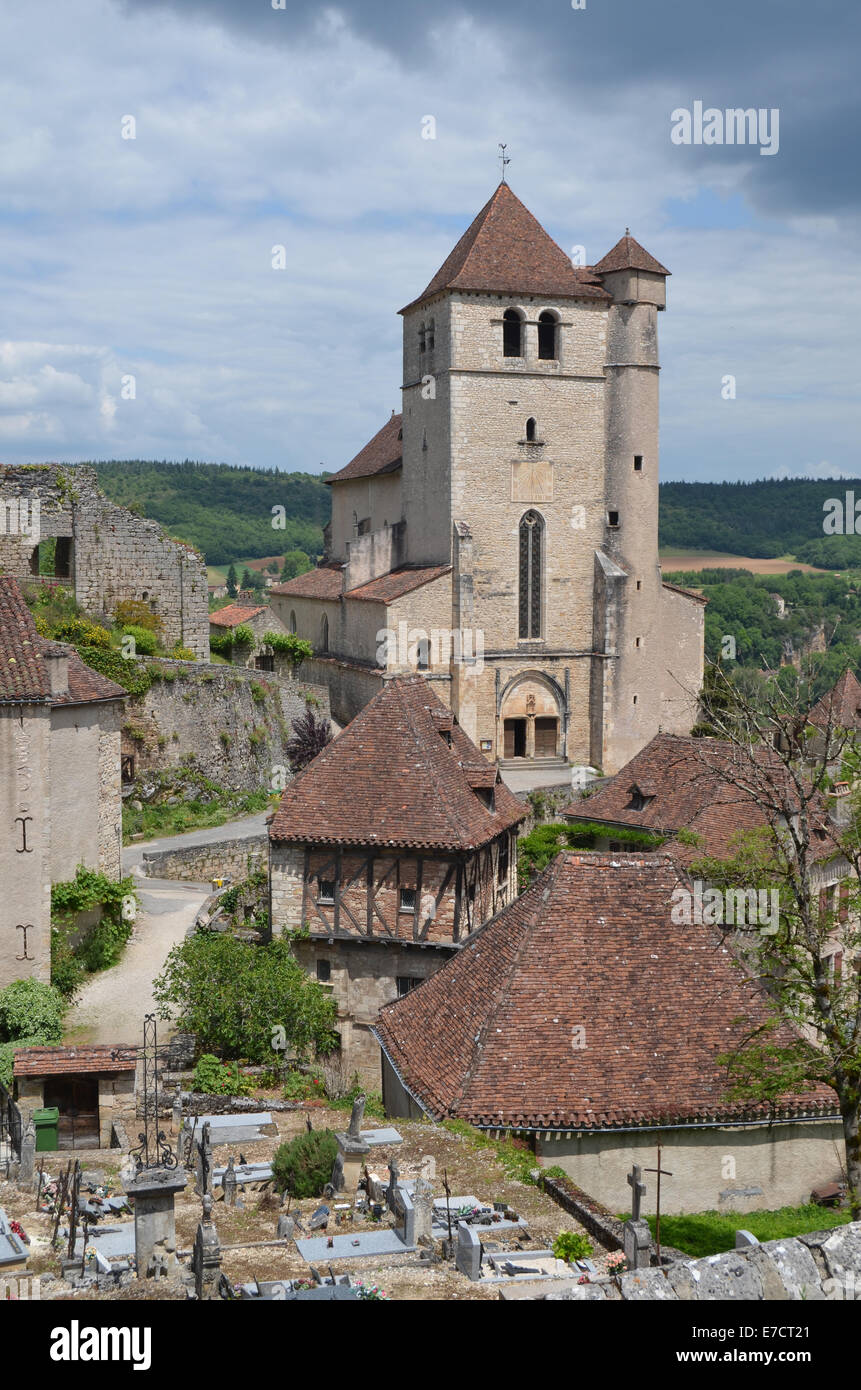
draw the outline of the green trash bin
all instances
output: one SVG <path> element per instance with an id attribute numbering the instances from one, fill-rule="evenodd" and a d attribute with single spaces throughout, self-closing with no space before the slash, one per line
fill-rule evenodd
<path id="1" fill-rule="evenodd" d="M 33 1112 L 33 1120 L 36 1132 L 36 1152 L 58 1151 L 58 1130 L 59 1112 L 58 1107 L 47 1107 Z"/>

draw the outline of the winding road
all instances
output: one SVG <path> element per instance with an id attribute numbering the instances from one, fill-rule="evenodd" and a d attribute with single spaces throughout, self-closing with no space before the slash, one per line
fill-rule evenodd
<path id="1" fill-rule="evenodd" d="M 71 1043 L 139 1043 L 144 1015 L 155 1010 L 151 987 L 173 945 L 182 940 L 211 889 L 210 884 L 145 878 L 142 873 L 143 852 L 190 847 L 228 838 L 249 838 L 265 833 L 265 812 L 219 826 L 128 846 L 123 853 L 123 872 L 134 875 L 142 902 L 132 936 L 118 964 L 91 977 L 66 1018 L 66 1042 Z"/>

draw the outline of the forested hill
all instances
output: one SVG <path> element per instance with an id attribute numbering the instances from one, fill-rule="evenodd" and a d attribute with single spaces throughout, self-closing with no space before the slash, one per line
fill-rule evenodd
<path id="1" fill-rule="evenodd" d="M 861 503 L 861 479 L 821 481 L 777 480 L 748 483 L 664 483 L 660 488 L 660 543 L 662 547 L 721 551 L 754 557 L 773 557 L 788 555 L 817 566 L 836 569 L 861 565 L 861 536 L 826 535 L 823 530 L 825 500 L 837 498 L 845 503 L 846 492 L 854 490 Z"/>
<path id="2" fill-rule="evenodd" d="M 299 549 L 314 557 L 322 551 L 322 529 L 330 517 L 330 493 L 319 476 L 208 463 L 130 460 L 94 463 L 101 487 L 110 499 L 162 524 L 170 534 L 201 549 L 208 564 L 223 565 L 237 559 L 261 557 Z M 272 507 L 283 506 L 286 514 L 285 529 L 274 529 Z"/>
<path id="3" fill-rule="evenodd" d="M 211 463 L 130 460 L 94 463 L 106 496 L 161 523 L 169 533 L 198 547 L 213 565 L 300 549 L 314 558 L 322 549 L 322 529 L 330 517 L 330 492 L 319 475 L 273 471 Z M 709 550 L 756 557 L 791 555 L 801 561 L 826 568 L 861 567 L 861 536 L 823 534 L 824 502 L 856 488 L 861 503 L 861 482 L 776 480 L 750 483 L 665 483 L 660 486 L 660 544 L 678 550 Z M 282 530 L 272 528 L 272 507 L 284 506 L 287 526 Z"/>

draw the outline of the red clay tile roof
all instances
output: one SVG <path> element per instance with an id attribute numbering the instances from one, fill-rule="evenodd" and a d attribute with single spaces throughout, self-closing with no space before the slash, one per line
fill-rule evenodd
<path id="1" fill-rule="evenodd" d="M 489 293 L 530 294 L 548 297 L 609 298 L 589 267 L 575 268 L 566 254 L 552 239 L 506 183 L 501 183 L 464 234 L 424 291 L 401 312 L 448 288 Z"/>
<path id="2" fill-rule="evenodd" d="M 853 673 L 847 669 L 839 679 L 833 689 L 825 694 L 814 706 L 808 717 L 808 722 L 820 728 L 842 729 L 846 730 L 861 729 L 861 685 Z"/>
<path id="3" fill-rule="evenodd" d="M 234 603 L 209 615 L 209 621 L 210 625 L 219 627 L 232 628 L 250 620 L 265 610 L 266 605 L 248 606 Z"/>
<path id="4" fill-rule="evenodd" d="M 15 578 L 0 578 L 0 702 L 33 702 L 50 704 L 54 707 L 127 698 L 125 689 L 85 665 L 73 648 L 65 644 L 52 642 L 38 635 L 33 618 Z M 51 695 L 49 670 L 44 658 L 50 655 L 68 656 L 68 693 Z"/>
<path id="5" fill-rule="evenodd" d="M 619 1127 L 768 1117 L 768 1106 L 726 1101 L 726 1070 L 715 1060 L 770 1017 L 756 992 L 748 987 L 713 927 L 672 923 L 671 894 L 682 881 L 671 857 L 562 853 L 522 896 L 470 936 L 458 953 L 423 984 L 381 1010 L 375 1033 L 407 1087 L 434 1119 L 452 1115 L 479 1126 L 546 1129 Z M 777 1101 L 777 1115 L 835 1114 L 838 1102 L 830 1088 L 820 1086 Z"/>
<path id="6" fill-rule="evenodd" d="M 54 1074 L 71 1074 L 101 1072 L 134 1071 L 137 1060 L 137 1048 L 133 1046 L 96 1044 L 76 1047 L 53 1046 L 39 1046 L 19 1050 L 14 1053 L 13 1076 L 36 1076 Z"/>
<path id="7" fill-rule="evenodd" d="M 394 471 L 402 465 L 402 414 L 394 414 L 378 432 L 345 467 L 324 481 L 329 484 L 350 479 L 377 475 Z"/>
<path id="8" fill-rule="evenodd" d="M 32 616 L 16 581 L 8 577 L 0 577 L 0 702 L 32 702 L 49 703 L 51 699 L 49 673 L 41 656 L 39 642 Z"/>
<path id="9" fill-rule="evenodd" d="M 610 837 L 615 824 L 674 836 L 681 829 L 691 830 L 701 837 L 699 846 L 691 846 L 672 839 L 663 847 L 684 864 L 703 856 L 722 858 L 733 852 L 729 841 L 738 833 L 767 825 L 766 813 L 758 807 L 749 789 L 753 785 L 747 760 L 729 741 L 658 734 L 613 778 L 592 796 L 575 799 L 562 812 L 569 820 L 607 823 Z M 782 786 L 786 775 L 776 754 L 765 747 L 759 751 L 762 765 L 771 764 L 775 790 Z M 813 847 L 813 858 L 822 859 L 834 855 L 835 847 L 829 835 Z M 632 804 L 634 789 L 651 798 L 640 810 Z M 735 785 L 731 779 L 736 777 L 742 785 Z"/>
<path id="10" fill-rule="evenodd" d="M 451 566 L 405 567 L 391 572 L 345 593 L 344 597 L 349 600 L 389 603 L 418 588 L 450 572 Z M 334 600 L 342 596 L 343 564 L 335 563 L 309 571 L 281 585 L 273 586 L 270 592 L 279 595 Z"/>
<path id="11" fill-rule="evenodd" d="M 631 235 L 627 232 L 612 249 L 592 268 L 596 274 L 603 274 L 626 269 L 634 269 L 669 276 L 671 273 L 642 247 Z"/>
<path id="12" fill-rule="evenodd" d="M 270 840 L 460 851 L 474 850 L 525 819 L 527 812 L 456 723 L 451 727 L 451 746 L 442 737 L 436 717 L 444 707 L 430 686 L 421 676 L 390 679 L 346 728 L 287 788 L 269 830 Z M 480 763 L 487 767 L 487 779 L 495 788 L 495 810 L 491 813 L 473 789 L 469 779 Z"/>
<path id="13" fill-rule="evenodd" d="M 705 605 L 709 602 L 708 598 L 696 590 L 678 585 L 662 579 L 662 587 L 666 588 Z"/>

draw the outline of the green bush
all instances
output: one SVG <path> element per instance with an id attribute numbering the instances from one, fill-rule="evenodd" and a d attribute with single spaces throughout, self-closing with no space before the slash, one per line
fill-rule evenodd
<path id="1" fill-rule="evenodd" d="M 156 634 L 151 630 L 131 624 L 123 625 L 122 633 L 123 637 L 131 636 L 134 640 L 136 654 L 147 656 L 155 655 L 158 646 Z"/>
<path id="2" fill-rule="evenodd" d="M 326 1098 L 326 1090 L 324 1082 L 320 1076 L 314 1072 L 302 1072 L 291 1069 L 283 1079 L 283 1099 L 290 1101 L 298 1101 L 316 1098 Z"/>
<path id="3" fill-rule="evenodd" d="M 294 676 L 303 662 L 313 656 L 313 647 L 311 643 L 291 633 L 287 634 L 268 631 L 264 635 L 264 643 L 268 644 L 276 654 L 283 656 L 290 662 L 292 672 Z"/>
<path id="4" fill-rule="evenodd" d="M 0 991 L 0 1042 L 12 1042 L 33 1035 L 38 1035 L 43 1044 L 60 1043 L 63 1033 L 63 1021 L 66 1005 L 61 993 L 50 984 L 31 979 L 12 982 Z"/>
<path id="5" fill-rule="evenodd" d="M 326 1129 L 302 1133 L 288 1143 L 279 1146 L 272 1161 L 274 1185 L 279 1192 L 286 1192 L 296 1199 L 321 1196 L 326 1185 L 330 1181 L 334 1162 L 339 1148 L 333 1131 Z"/>
<path id="6" fill-rule="evenodd" d="M 55 640 L 73 644 L 104 648 L 110 648 L 110 633 L 103 627 L 86 618 L 72 617 L 54 624 L 50 635 Z"/>
<path id="7" fill-rule="evenodd" d="M 12 1042 L 0 1043 L 0 1083 L 8 1090 L 12 1089 L 13 1079 L 14 1053 L 18 1050 L 38 1046 L 50 1045 L 56 1041 L 55 1039 L 47 1039 L 39 1033 L 19 1038 Z"/>
<path id="8" fill-rule="evenodd" d="M 251 1089 L 249 1082 L 241 1073 L 237 1063 L 226 1064 L 212 1054 L 204 1054 L 196 1063 L 192 1085 L 192 1090 L 199 1093 L 239 1096 L 250 1094 Z"/>
<path id="9" fill-rule="evenodd" d="M 590 1257 L 593 1253 L 593 1244 L 583 1233 L 563 1232 L 557 1236 L 553 1246 L 553 1253 L 555 1257 L 569 1263 L 573 1261 Z"/>
<path id="10" fill-rule="evenodd" d="M 240 624 L 233 630 L 232 637 L 233 645 L 239 647 L 250 647 L 254 645 L 254 636 L 252 628 L 246 624 Z"/>

